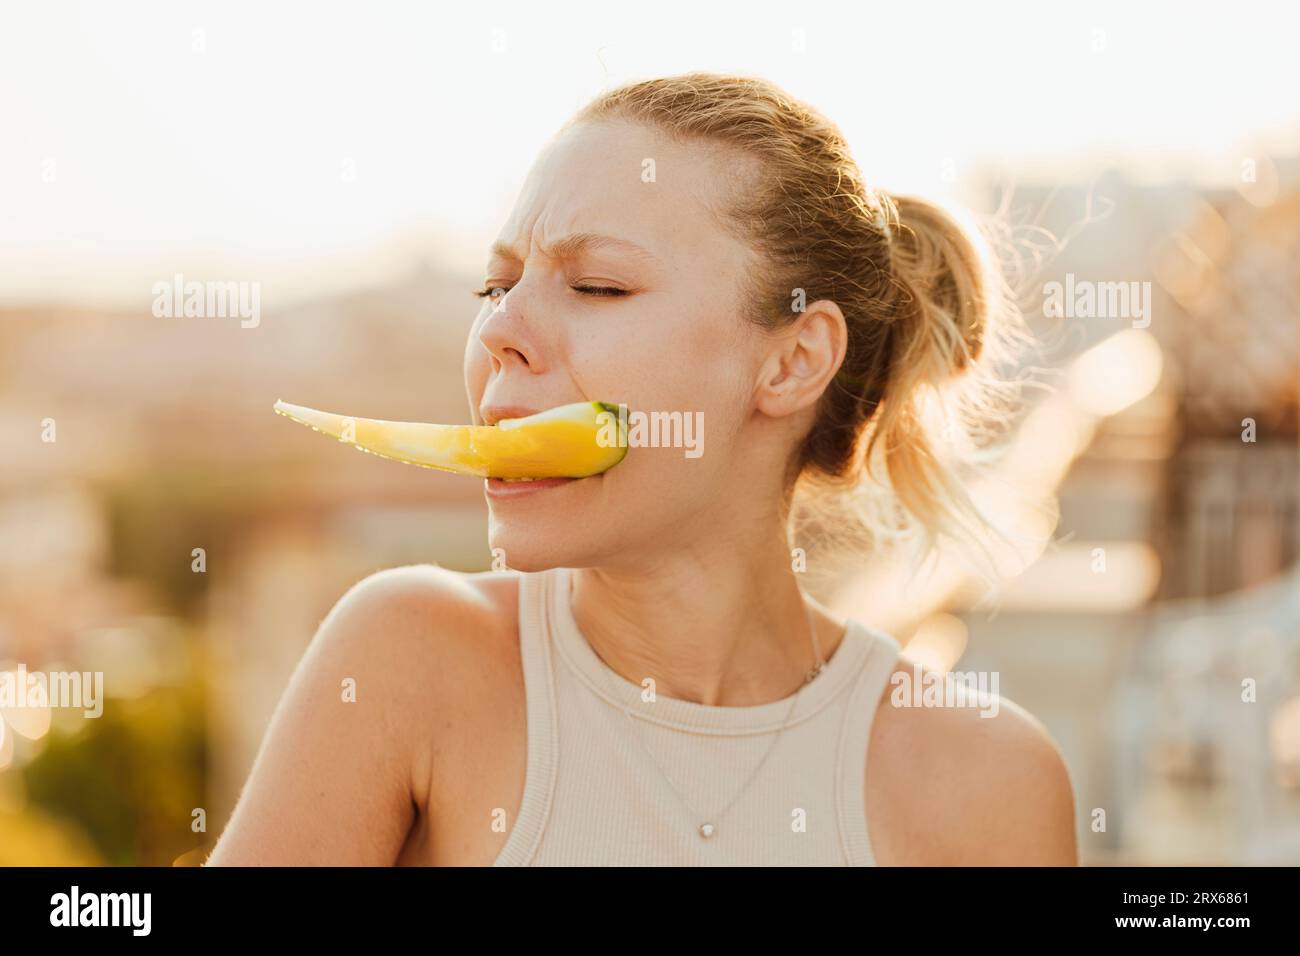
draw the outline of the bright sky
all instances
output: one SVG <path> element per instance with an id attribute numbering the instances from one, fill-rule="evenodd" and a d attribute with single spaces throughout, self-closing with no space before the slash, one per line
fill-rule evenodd
<path id="1" fill-rule="evenodd" d="M 115 295 L 194 262 L 227 277 L 278 275 L 314 292 L 353 283 L 422 249 L 449 266 L 478 268 L 538 148 L 571 112 L 602 89 L 627 79 L 707 68 L 764 75 L 822 110 L 842 126 L 868 176 L 888 188 L 957 197 L 982 160 L 993 159 L 1031 176 L 1089 176 L 1111 162 L 1145 175 L 1227 179 L 1249 151 L 1300 152 L 1300 14 L 1294 4 L 1079 3 L 1069 12 L 1060 4 L 737 2 L 572 3 L 496 2 L 490 4 L 221 2 L 89 3 L 0 1 L 0 300 Z"/>

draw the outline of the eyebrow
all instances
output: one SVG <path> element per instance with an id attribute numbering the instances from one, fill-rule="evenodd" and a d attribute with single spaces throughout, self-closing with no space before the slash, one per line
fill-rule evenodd
<path id="1" fill-rule="evenodd" d="M 588 251 L 604 249 L 625 253 L 634 257 L 657 263 L 658 258 L 642 247 L 631 241 L 604 235 L 583 232 L 570 234 L 557 239 L 547 247 L 540 247 L 544 255 L 562 260 L 573 259 Z M 515 261 L 524 260 L 509 243 L 498 241 L 493 244 L 490 251 L 493 256 Z"/>

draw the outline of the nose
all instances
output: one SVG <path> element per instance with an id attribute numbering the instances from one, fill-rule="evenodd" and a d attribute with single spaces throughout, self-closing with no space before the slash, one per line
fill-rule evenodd
<path id="1" fill-rule="evenodd" d="M 522 298 L 517 295 L 519 288 L 518 284 L 493 304 L 478 330 L 478 339 L 492 360 L 493 370 L 497 371 L 514 366 L 522 370 L 540 371 L 539 364 L 541 350 L 538 343 L 532 340 L 530 329 L 522 314 Z"/>

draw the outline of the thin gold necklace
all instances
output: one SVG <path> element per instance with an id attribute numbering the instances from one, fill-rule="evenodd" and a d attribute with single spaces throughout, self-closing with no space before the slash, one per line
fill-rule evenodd
<path id="1" fill-rule="evenodd" d="M 814 620 L 808 602 L 801 598 L 809 625 L 809 631 L 814 653 L 814 666 L 807 673 L 799 689 L 792 697 L 790 706 L 782 723 L 776 732 L 760 760 L 733 798 L 721 810 L 711 814 L 701 814 L 685 799 L 650 751 L 642 736 L 642 732 L 629 706 L 614 704 L 635 725 L 634 735 L 652 765 L 656 769 L 678 801 L 688 812 L 693 820 L 698 820 L 697 833 L 704 840 L 710 840 L 717 831 L 717 824 L 748 789 L 765 764 L 787 726 L 806 687 L 825 671 L 826 663 L 822 657 Z M 608 695 L 609 701 L 616 701 L 619 695 L 611 690 Z M 608 684 L 607 675 L 601 674 L 601 680 Z M 614 670 L 607 664 L 603 664 L 608 671 Z"/>

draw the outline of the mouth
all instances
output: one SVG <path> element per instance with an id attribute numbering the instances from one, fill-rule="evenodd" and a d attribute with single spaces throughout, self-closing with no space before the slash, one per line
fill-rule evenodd
<path id="1" fill-rule="evenodd" d="M 555 477 L 551 478 L 531 479 L 524 478 L 520 479 L 485 478 L 485 493 L 490 498 L 498 500 L 515 498 L 582 481 L 588 481 L 590 478 L 576 478 Z"/>

